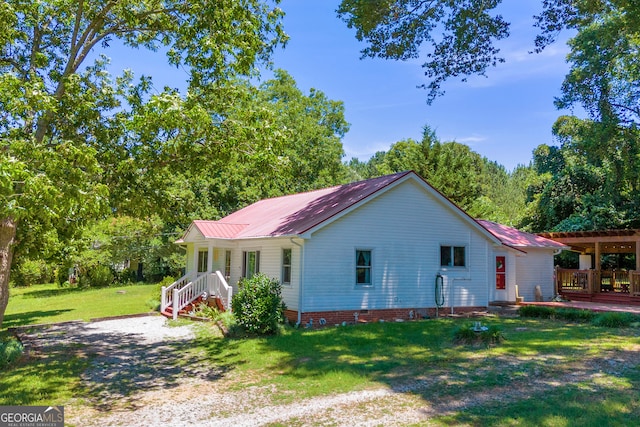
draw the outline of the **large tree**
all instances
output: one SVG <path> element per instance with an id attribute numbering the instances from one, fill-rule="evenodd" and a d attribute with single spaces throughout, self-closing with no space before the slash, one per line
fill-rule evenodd
<path id="1" fill-rule="evenodd" d="M 367 42 L 367 46 L 362 52 L 363 57 L 378 57 L 387 59 L 404 60 L 418 58 L 422 55 L 426 56 L 424 66 L 425 74 L 430 81 L 422 87 L 429 89 L 428 102 L 444 92 L 440 87 L 446 79 L 458 77 L 464 79 L 471 75 L 483 75 L 488 68 L 504 61 L 494 42 L 506 38 L 509 34 L 509 25 L 496 10 L 502 0 L 342 0 L 337 12 L 350 28 L 356 28 L 356 39 Z"/>
<path id="2" fill-rule="evenodd" d="M 247 80 L 236 80 L 211 88 L 204 94 L 182 96 L 176 92 L 167 92 L 152 96 L 148 102 L 140 103 L 133 99 L 129 103 L 134 106 L 123 122 L 127 132 L 97 148 L 101 164 L 110 165 L 104 175 L 112 191 L 110 205 L 120 214 L 141 217 L 156 214 L 169 226 L 185 228 L 192 219 L 216 219 L 260 199 L 333 185 L 344 182 L 345 176 L 341 138 L 348 129 L 342 103 L 328 99 L 323 92 L 313 89 L 304 95 L 290 75 L 281 70 L 276 70 L 273 77 L 258 86 Z"/>
<path id="3" fill-rule="evenodd" d="M 106 60 L 97 53 L 108 50 L 110 43 L 121 43 L 131 48 L 165 49 L 169 64 L 185 67 L 189 72 L 189 91 L 196 97 L 238 75 L 251 75 L 257 62 L 267 61 L 274 48 L 286 39 L 280 24 L 282 12 L 268 3 L 258 0 L 204 0 L 196 2 L 181 0 L 51 0 L 35 1 L 7 0 L 0 4 L 0 324 L 7 304 L 10 268 L 17 239 L 26 236 L 21 230 L 34 227 L 47 231 L 54 229 L 61 239 L 75 232 L 84 221 L 105 210 L 108 192 L 102 181 L 104 172 L 100 167 L 100 147 L 128 130 L 121 125 L 123 101 L 134 98 L 136 88 L 141 89 L 138 109 L 147 102 L 148 84 L 134 85 L 130 75 L 114 80 L 106 71 Z M 179 148 L 210 145 L 216 142 L 192 134 Z M 186 115 L 202 115 L 208 109 L 190 105 Z M 170 103 L 172 91 L 165 91 Z"/>
<path id="4" fill-rule="evenodd" d="M 553 129 L 561 148 L 540 147 L 534 154 L 538 169 L 547 174 L 546 184 L 539 187 L 532 200 L 531 227 L 537 230 L 583 230 L 588 229 L 637 227 L 640 223 L 638 208 L 640 196 L 640 85 L 640 3 L 626 0 L 588 1 L 584 0 L 544 1 L 545 9 L 539 18 L 539 25 L 543 31 L 536 42 L 539 50 L 555 40 L 557 32 L 567 27 L 577 32 L 569 41 L 570 53 L 567 58 L 571 68 L 562 85 L 562 94 L 555 102 L 559 108 L 582 107 L 587 114 L 587 118 L 562 116 L 556 122 Z"/>

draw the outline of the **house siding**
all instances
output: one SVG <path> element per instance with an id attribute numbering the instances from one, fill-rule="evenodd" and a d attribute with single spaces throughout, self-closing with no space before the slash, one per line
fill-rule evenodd
<path id="1" fill-rule="evenodd" d="M 303 312 L 317 312 L 362 309 L 389 309 L 435 307 L 434 286 L 436 274 L 443 274 L 446 306 L 467 307 L 487 306 L 488 302 L 487 283 L 487 258 L 489 239 L 471 226 L 466 218 L 449 206 L 444 204 L 414 181 L 409 179 L 314 233 L 305 246 L 305 275 L 303 297 Z M 372 286 L 355 285 L 355 253 L 357 249 L 372 250 Z M 440 264 L 440 245 L 466 246 L 466 268 L 441 269 Z"/>
<path id="2" fill-rule="evenodd" d="M 243 252 L 248 251 L 260 251 L 259 272 L 264 274 L 269 277 L 278 280 L 280 283 L 282 279 L 282 250 L 287 248 L 292 250 L 292 260 L 291 285 L 282 285 L 282 297 L 288 309 L 298 310 L 298 303 L 300 276 L 300 248 L 289 239 L 270 238 L 272 239 L 259 239 L 240 241 L 232 259 L 232 272 L 231 283 L 234 289 L 234 293 L 238 292 L 238 283 L 242 277 Z M 297 243 L 301 239 L 295 239 Z"/>
<path id="3" fill-rule="evenodd" d="M 518 276 L 517 281 L 520 296 L 524 297 L 524 301 L 535 301 L 535 287 L 540 285 L 543 298 L 546 302 L 555 296 L 554 283 L 553 277 L 554 273 L 553 249 L 543 249 L 527 248 L 527 257 L 517 257 L 516 262 Z"/>

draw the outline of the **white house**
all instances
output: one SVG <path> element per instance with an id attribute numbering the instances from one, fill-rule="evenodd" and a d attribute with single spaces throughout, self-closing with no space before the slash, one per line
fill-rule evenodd
<path id="1" fill-rule="evenodd" d="M 460 311 L 486 308 L 491 300 L 515 301 L 517 284 L 524 300 L 533 300 L 535 286 L 540 286 L 547 300 L 553 296 L 553 254 L 568 247 L 557 242 L 487 221 L 476 221 L 416 174 L 409 171 L 315 191 L 262 200 L 217 221 L 194 221 L 177 243 L 187 248 L 186 276 L 176 283 L 175 289 L 196 281 L 198 277 L 209 277 L 208 284 L 199 287 L 218 294 L 225 279 L 236 291 L 239 280 L 259 272 L 280 280 L 289 319 L 306 324 L 311 319 L 332 324 L 344 321 L 407 318 L 433 313 L 434 309 Z M 163 305 L 172 305 L 169 295 Z"/>

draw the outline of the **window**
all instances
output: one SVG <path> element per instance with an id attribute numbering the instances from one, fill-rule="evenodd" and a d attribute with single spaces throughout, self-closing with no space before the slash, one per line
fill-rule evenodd
<path id="1" fill-rule="evenodd" d="M 466 248 L 463 246 L 441 246 L 440 251 L 441 263 L 440 261 L 441 266 L 446 267 L 466 267 Z"/>
<path id="2" fill-rule="evenodd" d="M 356 250 L 356 285 L 372 285 L 371 270 L 372 269 L 371 256 L 372 252 L 369 250 Z"/>
<path id="3" fill-rule="evenodd" d="M 198 251 L 198 263 L 197 272 L 200 273 L 207 272 L 208 270 L 208 252 L 206 249 L 202 249 Z"/>
<path id="4" fill-rule="evenodd" d="M 292 253 L 292 249 L 287 248 L 282 250 L 282 284 L 287 285 L 291 285 L 291 275 Z"/>
<path id="5" fill-rule="evenodd" d="M 231 276 L 231 252 L 230 250 L 226 250 L 225 255 L 225 266 L 224 275 L 226 280 L 229 281 Z"/>
<path id="6" fill-rule="evenodd" d="M 260 251 L 243 251 L 243 277 L 248 279 L 252 278 L 255 274 L 259 272 Z"/>

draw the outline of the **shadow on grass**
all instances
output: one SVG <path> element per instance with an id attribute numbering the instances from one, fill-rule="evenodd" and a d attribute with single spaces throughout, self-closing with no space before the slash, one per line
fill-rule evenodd
<path id="1" fill-rule="evenodd" d="M 44 298 L 60 296 L 64 295 L 77 294 L 89 291 L 102 290 L 112 288 L 120 288 L 128 286 L 121 283 L 113 286 L 89 287 L 76 287 L 78 286 L 61 287 L 42 289 L 27 289 L 21 293 L 21 297 L 26 299 L 37 298 Z"/>
<path id="2" fill-rule="evenodd" d="M 4 400 L 4 404 L 47 404 L 62 403 L 69 398 L 82 396 L 88 405 L 102 411 L 109 411 L 116 405 L 125 405 L 135 409 L 137 404 L 135 396 L 138 392 L 160 389 L 170 389 L 182 384 L 185 379 L 197 377 L 209 381 L 217 381 L 233 368 L 222 360 L 216 360 L 188 350 L 192 347 L 192 339 L 166 339 L 162 341 L 145 340 L 144 334 L 132 333 L 102 332 L 91 327 L 91 323 L 73 322 L 27 329 L 20 338 L 35 351 L 35 356 L 20 363 L 8 373 L 0 374 L 0 403 Z"/>
<path id="3" fill-rule="evenodd" d="M 311 331 L 289 331 L 280 336 L 252 340 L 255 355 L 280 355 L 269 362 L 248 361 L 244 350 L 226 354 L 222 348 L 223 361 L 240 357 L 238 361 L 255 365 L 255 370 L 266 374 L 255 380 L 255 385 L 274 383 L 283 391 L 292 391 L 295 399 L 359 390 L 374 383 L 382 384 L 395 391 L 419 396 L 430 409 L 451 410 L 450 402 L 463 402 L 470 397 L 481 396 L 498 408 L 510 399 L 509 388 L 518 386 L 525 390 L 534 381 L 541 389 L 558 393 L 552 404 L 557 405 L 563 401 L 561 386 L 571 382 L 573 375 L 587 369 L 587 383 L 601 373 L 615 375 L 624 381 L 637 383 L 637 378 L 630 378 L 630 372 L 638 372 L 638 360 L 622 369 L 612 361 L 617 357 L 634 360 L 633 355 L 620 349 L 628 339 L 640 342 L 637 330 L 609 329 L 550 321 L 518 319 L 487 319 L 484 324 L 497 324 L 502 330 L 507 340 L 495 347 L 460 346 L 453 343 L 454 328 L 469 320 L 438 319 L 417 322 L 372 324 Z M 609 405 L 619 402 L 615 396 L 616 386 L 612 386 Z M 515 402 L 531 398 L 525 393 L 521 396 L 513 396 Z M 503 421 L 509 412 L 507 408 L 504 413 L 495 415 Z M 470 421 L 472 425 L 484 425 L 483 421 Z M 453 411 L 463 411 L 460 406 Z"/>
<path id="4" fill-rule="evenodd" d="M 3 328 L 10 328 L 40 323 L 44 323 L 47 318 L 59 315 L 66 312 L 72 311 L 72 309 L 57 309 L 59 310 L 54 310 L 40 311 L 42 310 L 9 314 L 5 315 L 4 320 L 2 324 Z"/>
<path id="5" fill-rule="evenodd" d="M 615 425 L 624 426 L 637 425 L 637 420 L 640 415 L 640 371 L 636 368 L 626 372 L 623 380 L 609 379 L 598 382 L 585 382 L 564 385 L 535 393 L 526 398 L 505 404 L 497 401 L 491 402 L 449 415 L 438 417 L 439 424 L 456 426 L 463 425 L 502 426 L 506 425 L 521 426 L 565 425 L 580 426 L 606 426 Z"/>

